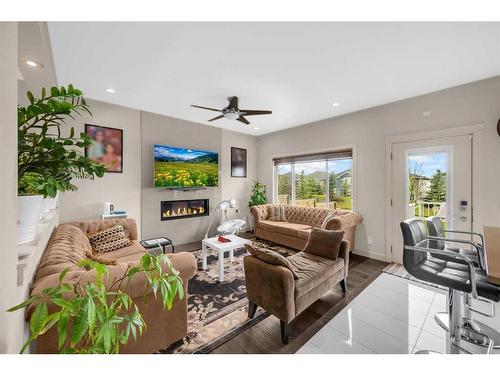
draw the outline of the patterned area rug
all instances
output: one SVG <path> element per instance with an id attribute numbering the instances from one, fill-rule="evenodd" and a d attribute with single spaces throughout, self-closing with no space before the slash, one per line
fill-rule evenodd
<path id="1" fill-rule="evenodd" d="M 268 314 L 259 308 L 254 318 L 250 320 L 247 315 L 248 307 L 244 275 L 243 258 L 248 253 L 244 248 L 234 252 L 234 261 L 230 262 L 227 254 L 225 254 L 224 271 L 225 280 L 221 284 L 218 280 L 218 255 L 214 252 L 207 257 L 207 270 L 201 270 L 201 249 L 192 253 L 198 261 L 198 270 L 195 276 L 189 281 L 188 290 L 188 335 L 182 343 L 159 351 L 163 353 L 207 353 L 216 348 L 268 316 Z M 277 252 L 286 257 L 295 254 L 295 250 L 266 241 L 253 239 L 254 244 Z"/>

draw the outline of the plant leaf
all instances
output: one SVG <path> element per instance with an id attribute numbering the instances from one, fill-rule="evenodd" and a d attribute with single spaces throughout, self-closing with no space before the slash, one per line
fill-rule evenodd
<path id="1" fill-rule="evenodd" d="M 71 341 L 72 346 L 73 346 L 79 343 L 80 341 L 84 336 L 87 331 L 88 327 L 88 323 L 86 311 L 85 307 L 76 317 L 73 322 L 73 326 L 72 330 Z"/>
<path id="2" fill-rule="evenodd" d="M 31 335 L 34 339 L 37 337 L 43 328 L 48 316 L 48 310 L 46 302 L 42 300 L 36 307 L 32 315 L 30 321 L 30 325 Z"/>

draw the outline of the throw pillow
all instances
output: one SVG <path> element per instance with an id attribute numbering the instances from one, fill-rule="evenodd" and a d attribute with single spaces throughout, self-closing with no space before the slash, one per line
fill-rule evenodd
<path id="1" fill-rule="evenodd" d="M 130 246 L 131 242 L 127 235 L 123 226 L 119 224 L 104 230 L 89 235 L 89 240 L 93 250 L 94 255 L 95 254 L 117 250 L 124 247 Z"/>
<path id="2" fill-rule="evenodd" d="M 316 255 L 334 260 L 336 260 L 338 256 L 340 249 L 340 245 L 343 239 L 344 231 L 338 231 L 321 229 L 313 227 L 310 234 L 309 239 L 303 251 L 311 254 Z"/>
<path id="3" fill-rule="evenodd" d="M 322 223 L 321 228 L 322 229 L 326 229 L 329 222 L 337 216 L 332 212 L 330 212 L 332 211 L 328 212 Z"/>
<path id="4" fill-rule="evenodd" d="M 271 206 L 270 209 L 269 221 L 277 221 L 282 222 L 286 221 L 285 216 L 285 207 L 281 206 Z"/>
<path id="5" fill-rule="evenodd" d="M 298 279 L 298 276 L 293 269 L 289 261 L 283 256 L 271 250 L 266 249 L 257 247 L 253 245 L 246 245 L 247 251 L 254 257 L 266 263 L 274 265 L 278 265 L 284 267 L 288 269 L 292 272 L 294 279 Z"/>

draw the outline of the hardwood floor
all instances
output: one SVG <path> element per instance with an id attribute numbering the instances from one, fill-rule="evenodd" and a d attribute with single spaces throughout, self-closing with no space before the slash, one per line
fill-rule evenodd
<path id="1" fill-rule="evenodd" d="M 280 337 L 280 322 L 276 317 L 271 316 L 256 324 L 242 333 L 213 350 L 212 354 L 261 354 L 294 353 L 365 288 L 380 274 L 387 263 L 357 255 L 351 254 L 349 274 L 347 279 L 348 289 L 347 296 L 343 295 L 339 285 L 338 290 L 327 293 L 297 317 L 293 322 L 292 335 L 288 345 L 282 345 Z"/>

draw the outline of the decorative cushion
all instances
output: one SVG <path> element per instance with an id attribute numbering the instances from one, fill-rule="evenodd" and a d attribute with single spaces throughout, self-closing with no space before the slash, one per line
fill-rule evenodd
<path id="1" fill-rule="evenodd" d="M 294 279 L 298 279 L 298 277 L 287 258 L 271 250 L 266 249 L 247 244 L 246 247 L 247 251 L 254 257 L 266 263 L 274 265 L 278 265 L 284 267 L 288 269 L 292 272 Z"/>
<path id="2" fill-rule="evenodd" d="M 116 225 L 112 227 L 89 235 L 89 240 L 93 250 L 94 254 L 102 253 L 112 251 L 126 247 L 131 245 L 131 242 L 126 233 L 122 225 Z"/>
<path id="3" fill-rule="evenodd" d="M 272 221 L 277 221 L 282 222 L 286 221 L 285 214 L 285 210 L 284 206 L 271 206 L 270 209 L 269 216 L 269 220 Z"/>
<path id="4" fill-rule="evenodd" d="M 340 249 L 340 245 L 344 235 L 344 231 L 333 231 L 316 228 L 312 227 L 309 239 L 303 251 L 312 254 L 320 256 L 334 260 L 337 259 Z"/>
<path id="5" fill-rule="evenodd" d="M 336 217 L 336 214 L 330 211 L 331 212 L 328 212 L 321 225 L 321 229 L 327 229 L 327 226 L 330 221 Z"/>

